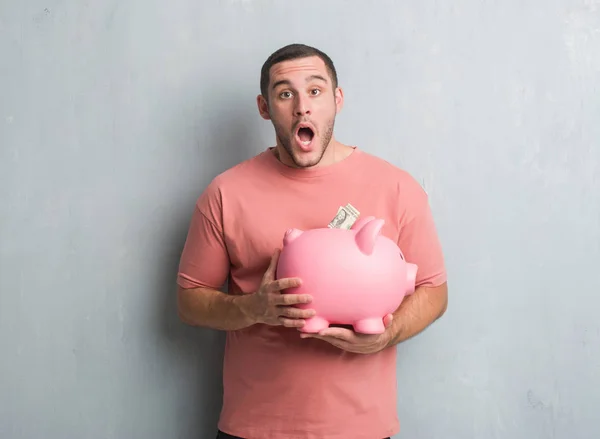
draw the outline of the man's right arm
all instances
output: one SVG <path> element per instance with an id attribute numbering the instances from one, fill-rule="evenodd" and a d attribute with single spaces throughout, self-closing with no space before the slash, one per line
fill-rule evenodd
<path id="1" fill-rule="evenodd" d="M 313 317 L 316 313 L 311 309 L 300 309 L 294 305 L 309 304 L 313 298 L 305 294 L 281 294 L 282 290 L 301 286 L 301 279 L 297 278 L 274 279 L 280 251 L 278 248 L 272 256 L 270 264 L 263 276 L 257 291 L 249 294 L 230 295 L 218 290 L 203 287 L 195 288 L 186 288 L 178 287 L 178 312 L 180 317 L 185 323 L 195 326 L 200 326 L 229 331 L 242 329 L 257 323 L 262 323 L 270 325 L 281 325 L 294 328 L 300 328 L 305 324 L 305 319 Z"/>
<path id="2" fill-rule="evenodd" d="M 244 306 L 244 301 L 248 302 L 248 296 L 234 295 L 227 294 L 218 290 L 206 288 L 183 288 L 179 285 L 177 295 L 177 299 L 178 313 L 181 320 L 189 325 L 207 327 L 214 329 L 229 331 L 242 329 L 258 323 L 243 310 L 248 308 Z"/>

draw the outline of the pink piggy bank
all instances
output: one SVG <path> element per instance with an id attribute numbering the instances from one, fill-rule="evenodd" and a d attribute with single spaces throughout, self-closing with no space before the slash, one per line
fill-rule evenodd
<path id="1" fill-rule="evenodd" d="M 303 281 L 301 286 L 288 289 L 282 293 L 310 294 L 313 298 L 311 303 L 297 306 L 301 308 L 313 308 L 317 314 L 306 321 L 300 331 L 316 333 L 332 324 L 352 325 L 356 332 L 376 335 L 385 331 L 383 318 L 397 309 L 405 296 L 414 293 L 417 265 L 405 261 L 403 254 L 395 242 L 380 233 L 385 220 L 368 217 L 356 221 L 350 230 L 333 228 L 318 228 L 305 231 L 290 229 L 285 234 L 276 272 L 277 278 L 298 277 Z"/>

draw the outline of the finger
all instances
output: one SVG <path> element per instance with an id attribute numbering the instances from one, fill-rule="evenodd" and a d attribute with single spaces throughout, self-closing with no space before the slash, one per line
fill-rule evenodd
<path id="1" fill-rule="evenodd" d="M 263 279 L 267 280 L 271 280 L 275 278 L 276 267 L 277 267 L 279 257 L 280 253 L 280 249 L 276 249 L 271 257 L 270 263 L 268 267 L 263 276 Z"/>
<path id="2" fill-rule="evenodd" d="M 286 317 L 298 319 L 305 319 L 313 317 L 317 314 L 313 309 L 304 309 L 286 306 L 280 306 L 279 309 L 280 315 Z"/>
<path id="3" fill-rule="evenodd" d="M 282 317 L 280 317 L 279 320 L 282 325 L 286 327 L 295 328 L 300 328 L 304 326 L 305 322 L 303 319 L 290 319 Z"/>
<path id="4" fill-rule="evenodd" d="M 301 279 L 297 278 L 283 278 L 272 282 L 268 287 L 268 291 L 275 292 L 291 288 L 299 287 L 302 283 Z"/>
<path id="5" fill-rule="evenodd" d="M 309 295 L 301 294 L 283 294 L 276 297 L 274 301 L 276 305 L 282 306 L 287 306 L 301 304 L 306 304 L 311 302 L 313 298 Z"/>
<path id="6" fill-rule="evenodd" d="M 326 342 L 338 348 L 345 350 L 351 351 L 351 346 L 348 342 L 332 337 L 322 336 L 318 334 L 310 333 L 301 333 L 300 337 L 304 339 L 311 338 L 318 339 Z"/>
<path id="7" fill-rule="evenodd" d="M 344 328 L 334 327 L 329 327 L 319 332 L 319 336 L 341 340 L 348 342 L 352 342 L 356 339 L 356 335 L 353 331 Z"/>

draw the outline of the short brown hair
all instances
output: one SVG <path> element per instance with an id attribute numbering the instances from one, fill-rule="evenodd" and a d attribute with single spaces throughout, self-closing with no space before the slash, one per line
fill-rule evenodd
<path id="1" fill-rule="evenodd" d="M 329 56 L 320 50 L 313 47 L 298 43 L 294 43 L 283 47 L 279 49 L 270 55 L 263 65 L 261 70 L 260 85 L 261 93 L 266 99 L 268 96 L 268 87 L 270 80 L 270 70 L 272 66 L 278 63 L 289 60 L 303 58 L 312 56 L 316 56 L 323 60 L 332 79 L 334 90 L 338 85 L 337 73 L 333 62 Z"/>

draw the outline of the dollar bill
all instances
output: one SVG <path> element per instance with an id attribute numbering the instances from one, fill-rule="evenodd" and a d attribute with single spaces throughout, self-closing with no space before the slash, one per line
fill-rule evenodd
<path id="1" fill-rule="evenodd" d="M 336 228 L 345 229 L 349 230 L 356 221 L 360 214 L 357 209 L 353 207 L 349 202 L 346 206 L 340 206 L 336 215 L 328 225 L 329 228 Z"/>
<path id="2" fill-rule="evenodd" d="M 353 216 L 355 216 L 356 220 L 360 216 L 360 212 L 353 206 L 349 203 L 344 208 L 351 212 Z"/>

